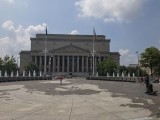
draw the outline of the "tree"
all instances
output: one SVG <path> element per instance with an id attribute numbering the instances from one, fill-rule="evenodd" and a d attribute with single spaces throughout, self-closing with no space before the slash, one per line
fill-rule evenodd
<path id="1" fill-rule="evenodd" d="M 3 61 L 1 57 L 0 59 L 0 70 L 1 70 L 3 63 Z"/>
<path id="2" fill-rule="evenodd" d="M 123 65 L 124 66 L 120 66 L 119 69 L 119 70 L 120 75 L 123 71 L 124 75 L 127 75 L 128 71 L 129 71 L 127 67 Z"/>
<path id="3" fill-rule="evenodd" d="M 99 64 L 98 63 L 97 69 L 97 73 L 98 71 L 99 75 L 106 76 L 108 72 L 110 76 L 111 75 L 112 75 L 114 71 L 115 74 L 117 70 L 117 66 L 116 62 L 111 58 L 109 57 L 104 60 Z"/>
<path id="4" fill-rule="evenodd" d="M 158 75 L 156 76 L 160 75 L 160 65 L 154 67 L 154 71 L 155 75 Z"/>
<path id="5" fill-rule="evenodd" d="M 132 67 L 124 66 L 120 66 L 119 71 L 121 74 L 123 71 L 124 75 L 126 75 L 127 76 L 129 72 L 131 75 L 132 76 L 134 72 L 135 76 L 138 76 L 138 67 Z M 142 70 L 144 69 L 139 68 L 139 76 L 144 76 L 145 72 L 146 74 L 145 70 Z"/>
<path id="6" fill-rule="evenodd" d="M 25 68 L 25 69 L 28 73 L 30 71 L 32 74 L 34 71 L 35 69 L 36 74 L 37 72 L 38 74 L 39 70 L 38 66 L 32 63 L 29 63 Z"/>
<path id="7" fill-rule="evenodd" d="M 159 66 L 160 64 L 160 50 L 159 52 L 158 48 L 152 47 L 148 48 L 146 48 L 144 53 L 141 54 L 140 62 L 142 67 L 149 68 L 151 73 L 152 76 L 153 70 L 156 70 L 157 66 Z"/>
<path id="8" fill-rule="evenodd" d="M 0 69 L 2 72 L 3 74 L 6 70 L 8 75 L 9 74 L 10 75 L 13 70 L 14 74 L 18 69 L 17 66 L 16 61 L 13 55 L 11 57 L 7 55 L 3 58 L 5 59 L 0 58 Z"/>

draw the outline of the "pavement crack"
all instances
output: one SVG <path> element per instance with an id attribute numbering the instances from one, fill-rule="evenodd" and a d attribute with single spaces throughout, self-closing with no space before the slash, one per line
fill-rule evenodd
<path id="1" fill-rule="evenodd" d="M 71 119 L 71 117 L 73 106 L 73 99 L 72 97 L 72 102 L 71 109 L 69 117 L 69 120 Z"/>

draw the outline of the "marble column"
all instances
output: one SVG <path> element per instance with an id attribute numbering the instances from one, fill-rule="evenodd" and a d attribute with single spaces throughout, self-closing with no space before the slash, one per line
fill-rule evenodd
<path id="1" fill-rule="evenodd" d="M 62 72 L 64 72 L 64 56 L 62 56 Z"/>
<path id="2" fill-rule="evenodd" d="M 90 66 L 91 76 L 93 73 L 93 58 L 90 58 Z"/>
<path id="3" fill-rule="evenodd" d="M 39 57 L 39 69 L 41 72 L 42 61 L 42 57 L 40 55 Z"/>
<path id="4" fill-rule="evenodd" d="M 57 60 L 57 72 L 59 72 L 60 68 L 60 56 L 56 56 L 58 57 Z"/>
<path id="5" fill-rule="evenodd" d="M 74 72 L 74 56 L 72 56 L 72 72 Z"/>
<path id="6" fill-rule="evenodd" d="M 35 56 L 35 65 L 37 65 L 37 56 Z"/>
<path id="7" fill-rule="evenodd" d="M 55 56 L 53 54 L 53 62 L 52 60 L 53 64 L 52 71 L 54 74 L 55 70 Z"/>
<path id="8" fill-rule="evenodd" d="M 67 56 L 67 71 L 69 74 L 69 56 Z"/>
<path id="9" fill-rule="evenodd" d="M 88 64 L 88 55 L 86 58 L 86 72 L 90 72 L 88 70 L 89 65 Z"/>
<path id="10" fill-rule="evenodd" d="M 84 72 L 84 56 L 82 56 L 82 72 Z"/>
<path id="11" fill-rule="evenodd" d="M 77 56 L 77 72 L 79 72 L 79 56 Z"/>

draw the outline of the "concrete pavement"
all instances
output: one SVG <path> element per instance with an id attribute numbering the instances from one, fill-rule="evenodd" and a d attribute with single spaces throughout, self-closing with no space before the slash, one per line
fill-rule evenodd
<path id="1" fill-rule="evenodd" d="M 141 85 L 138 83 L 130 83 L 106 81 L 88 81 L 83 78 L 73 78 L 71 79 L 65 79 L 61 86 L 58 80 L 32 81 L 11 82 L 5 83 L 0 83 L 0 120 L 160 120 L 160 95 L 156 96 L 150 96 L 145 94 L 145 86 Z M 157 83 L 153 86 L 155 90 L 160 91 L 160 87 Z"/>

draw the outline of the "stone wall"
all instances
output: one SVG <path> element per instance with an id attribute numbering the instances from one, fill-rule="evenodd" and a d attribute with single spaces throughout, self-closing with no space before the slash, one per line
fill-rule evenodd
<path id="1" fill-rule="evenodd" d="M 46 39 L 44 34 L 40 36 L 36 35 L 39 37 L 35 38 L 31 38 L 31 50 L 37 50 L 39 51 L 44 50 L 45 39 L 47 40 L 46 44 L 48 51 L 52 51 L 51 50 L 60 48 L 70 44 L 77 46 L 83 49 L 91 51 L 93 46 L 93 36 L 91 35 L 80 35 L 82 36 L 76 35 L 72 35 L 70 38 L 70 35 L 66 35 L 62 36 L 60 35 L 57 37 L 53 37 L 58 35 L 47 35 Z M 102 36 L 97 36 L 94 42 L 95 42 L 95 51 L 98 52 L 110 52 L 110 39 L 105 39 L 105 36 L 100 35 Z"/>

